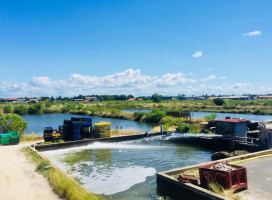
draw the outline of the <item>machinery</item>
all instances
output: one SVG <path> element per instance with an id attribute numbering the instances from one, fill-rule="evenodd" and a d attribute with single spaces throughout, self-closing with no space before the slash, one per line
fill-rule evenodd
<path id="1" fill-rule="evenodd" d="M 53 127 L 45 127 L 44 130 L 43 134 L 44 140 L 45 142 L 50 141 L 60 140 L 61 139 L 61 135 L 57 130 L 52 128 Z"/>

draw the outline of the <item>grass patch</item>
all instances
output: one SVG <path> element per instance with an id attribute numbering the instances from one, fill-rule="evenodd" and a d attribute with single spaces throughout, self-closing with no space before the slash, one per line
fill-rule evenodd
<path id="1" fill-rule="evenodd" d="M 56 168 L 50 164 L 50 162 L 46 159 L 41 158 L 37 153 L 28 147 L 25 147 L 23 150 L 37 166 L 36 171 L 41 174 L 48 179 L 55 192 L 62 197 L 66 199 L 73 200 L 100 200 L 105 199 L 101 196 L 96 196 L 91 193 L 85 189 L 76 181 L 57 168 Z"/>
<path id="2" fill-rule="evenodd" d="M 43 140 L 43 136 L 38 136 L 34 134 L 36 133 L 32 132 L 30 135 L 24 134 L 22 134 L 20 138 L 20 142 L 33 141 L 39 140 Z"/>
<path id="3" fill-rule="evenodd" d="M 238 195 L 234 194 L 235 192 L 235 190 L 233 189 L 227 189 L 223 188 L 220 184 L 214 183 L 210 183 L 209 186 L 209 190 L 216 193 L 230 198 L 236 200 L 241 200 L 241 197 Z"/>
<path id="4" fill-rule="evenodd" d="M 111 133 L 112 136 L 129 135 L 136 135 L 141 134 L 141 133 L 137 131 L 123 130 L 112 130 Z"/>

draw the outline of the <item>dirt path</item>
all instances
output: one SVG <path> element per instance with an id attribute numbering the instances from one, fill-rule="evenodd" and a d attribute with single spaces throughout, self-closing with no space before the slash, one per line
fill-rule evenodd
<path id="1" fill-rule="evenodd" d="M 55 200 L 60 199 L 52 190 L 47 180 L 43 176 L 39 174 L 35 171 L 35 167 L 25 156 L 21 151 L 22 148 L 30 144 L 31 143 L 21 143 L 23 144 L 16 145 L 0 146 L 0 200 L 35 200 L 39 199 L 48 200 Z"/>

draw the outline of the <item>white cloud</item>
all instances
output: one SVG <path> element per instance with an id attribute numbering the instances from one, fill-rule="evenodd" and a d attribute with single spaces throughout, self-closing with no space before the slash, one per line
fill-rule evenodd
<path id="1" fill-rule="evenodd" d="M 37 97 L 46 95 L 51 96 L 73 96 L 81 94 L 85 95 L 100 94 L 132 94 L 136 96 L 139 95 L 151 95 L 156 92 L 161 94 L 170 95 L 184 94 L 189 95 L 216 94 L 225 94 L 229 95 L 236 94 L 238 95 L 247 93 L 264 94 L 272 92 L 272 88 L 265 87 L 261 88 L 255 88 L 249 83 L 218 84 L 215 82 L 209 82 L 209 80 L 226 78 L 225 75 L 217 78 L 215 75 L 211 75 L 205 78 L 198 80 L 193 79 L 189 74 L 185 74 L 180 72 L 176 73 L 167 73 L 160 76 L 151 76 L 142 74 L 140 70 L 128 69 L 124 71 L 104 76 L 85 75 L 77 74 L 72 74 L 66 79 L 53 80 L 49 77 L 34 77 L 28 82 L 10 82 L 4 81 L 0 82 L 0 97 L 16 97 L 35 96 Z"/>
<path id="2" fill-rule="evenodd" d="M 226 79 L 228 77 L 226 76 L 222 76 L 217 78 L 219 79 L 223 80 L 221 79 Z"/>
<path id="3" fill-rule="evenodd" d="M 244 37 L 248 37 L 255 36 L 262 35 L 262 32 L 258 30 L 256 31 L 254 31 L 246 33 L 243 34 Z"/>
<path id="4" fill-rule="evenodd" d="M 216 76 L 215 75 L 211 75 L 205 78 L 201 79 L 201 81 L 205 82 L 211 80 L 216 79 Z"/>
<path id="5" fill-rule="evenodd" d="M 171 86 L 190 83 L 196 83 L 196 80 L 192 79 L 190 79 L 186 78 L 184 74 L 182 73 L 170 74 L 172 73 L 166 73 L 168 74 L 164 74 L 161 78 L 156 79 L 154 82 L 156 86 L 160 87 Z"/>
<path id="6" fill-rule="evenodd" d="M 191 56 L 197 58 L 201 57 L 203 53 L 201 52 L 203 51 L 197 51 Z"/>
<path id="7" fill-rule="evenodd" d="M 86 95 L 91 94 L 130 94 L 149 95 L 155 92 L 163 92 L 166 94 L 170 92 L 170 90 L 175 91 L 180 87 L 187 84 L 193 84 L 197 81 L 188 77 L 189 75 L 180 72 L 176 73 L 167 73 L 159 77 L 154 76 L 154 77 L 142 74 L 140 70 L 128 69 L 126 71 L 100 77 L 91 75 L 71 74 L 68 79 L 60 80 L 53 80 L 49 77 L 33 77 L 29 83 L 18 83 L 4 82 L 0 83 L 0 93 L 4 95 L 1 97 L 18 96 L 42 96 L 46 95 L 51 96 L 72 96 L 80 94 Z"/>

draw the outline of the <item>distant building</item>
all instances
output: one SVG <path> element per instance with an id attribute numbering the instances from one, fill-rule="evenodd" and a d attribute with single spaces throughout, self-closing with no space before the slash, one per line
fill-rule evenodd
<path id="1" fill-rule="evenodd" d="M 85 101 L 98 101 L 98 98 L 96 97 L 85 97 Z"/>
<path id="2" fill-rule="evenodd" d="M 222 135 L 225 136 L 235 136 L 239 138 L 237 139 L 244 140 L 247 136 L 247 126 L 248 120 L 242 119 L 223 119 L 219 120 L 215 120 L 215 130 L 216 134 Z"/>
<path id="3" fill-rule="evenodd" d="M 134 98 L 131 98 L 127 99 L 127 101 L 136 101 L 136 99 Z"/>
<path id="4" fill-rule="evenodd" d="M 256 97 L 259 99 L 272 99 L 272 95 L 261 95 Z"/>
<path id="5" fill-rule="evenodd" d="M 10 102 L 14 102 L 12 103 L 17 102 L 17 98 L 8 98 L 7 101 Z"/>
<path id="6" fill-rule="evenodd" d="M 26 99 L 24 98 L 17 98 L 17 102 L 20 103 L 25 103 L 26 101 Z"/>
<path id="7" fill-rule="evenodd" d="M 220 97 L 209 97 L 208 100 L 213 100 L 218 98 Z"/>
<path id="8" fill-rule="evenodd" d="M 239 100 L 248 100 L 251 98 L 248 96 L 223 96 L 219 98 L 224 99 Z"/>
<path id="9" fill-rule="evenodd" d="M 74 99 L 74 101 L 84 101 L 84 99 Z"/>
<path id="10" fill-rule="evenodd" d="M 171 96 L 161 96 L 161 100 L 175 100 L 175 97 Z"/>
<path id="11" fill-rule="evenodd" d="M 178 96 L 177 99 L 180 100 L 203 100 L 207 98 L 204 97 L 190 96 Z"/>
<path id="12" fill-rule="evenodd" d="M 28 100 L 28 103 L 36 103 L 40 101 L 36 98 L 32 98 Z"/>

